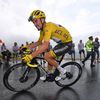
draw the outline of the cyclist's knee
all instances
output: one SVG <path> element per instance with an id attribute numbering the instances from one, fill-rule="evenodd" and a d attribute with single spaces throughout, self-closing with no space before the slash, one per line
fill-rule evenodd
<path id="1" fill-rule="evenodd" d="M 47 52 L 44 56 L 44 59 L 46 59 L 50 56 L 49 55 Z"/>
<path id="2" fill-rule="evenodd" d="M 51 58 L 52 57 L 50 53 L 49 52 L 45 54 L 44 57 L 45 60 Z"/>

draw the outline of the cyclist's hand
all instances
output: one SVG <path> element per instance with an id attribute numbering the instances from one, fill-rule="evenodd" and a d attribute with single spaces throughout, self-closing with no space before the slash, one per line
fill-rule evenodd
<path id="1" fill-rule="evenodd" d="M 32 59 L 33 58 L 32 55 L 26 55 L 26 56 L 22 58 L 24 62 L 30 62 Z"/>

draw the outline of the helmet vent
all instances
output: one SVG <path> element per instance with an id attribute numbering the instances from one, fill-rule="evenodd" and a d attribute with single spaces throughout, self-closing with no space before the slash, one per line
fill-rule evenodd
<path id="1" fill-rule="evenodd" d="M 36 11 L 34 15 L 39 15 L 41 13 L 38 11 Z"/>

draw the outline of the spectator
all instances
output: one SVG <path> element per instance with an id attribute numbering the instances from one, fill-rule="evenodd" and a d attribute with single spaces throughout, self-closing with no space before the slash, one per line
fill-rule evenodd
<path id="1" fill-rule="evenodd" d="M 12 47 L 13 53 L 13 63 L 16 62 L 17 64 L 18 58 L 19 48 L 16 41 L 15 43 L 14 41 L 14 46 Z"/>
<path id="2" fill-rule="evenodd" d="M 27 43 L 26 41 L 26 45 L 29 45 L 28 41 Z"/>
<path id="3" fill-rule="evenodd" d="M 35 48 L 31 48 L 31 51 L 35 51 L 37 49 Z M 34 42 L 33 40 L 30 44 L 30 45 L 33 44 L 34 44 Z"/>
<path id="4" fill-rule="evenodd" d="M 5 53 L 6 57 L 6 61 L 9 66 L 9 62 L 11 57 L 11 52 L 7 49 Z"/>
<path id="5" fill-rule="evenodd" d="M 81 39 L 78 45 L 78 48 L 80 56 L 80 62 L 82 59 L 81 55 L 83 52 L 84 59 L 85 57 L 85 53 L 84 48 L 84 44 Z"/>
<path id="6" fill-rule="evenodd" d="M 19 49 L 19 53 L 22 59 L 23 54 L 22 53 L 21 47 L 22 49 L 24 46 L 24 44 L 21 44 L 20 48 Z"/>
<path id="7" fill-rule="evenodd" d="M 95 57 L 97 54 L 97 62 L 99 62 L 99 46 L 100 46 L 99 42 L 99 38 L 97 37 L 96 36 L 94 43 L 94 47 Z"/>
<path id="8" fill-rule="evenodd" d="M 71 54 L 71 57 L 72 61 L 75 61 L 75 44 L 72 42 Z"/>
<path id="9" fill-rule="evenodd" d="M 2 62 L 0 57 L 0 67 L 1 69 Z"/>
<path id="10" fill-rule="evenodd" d="M 5 43 L 2 43 L 1 48 L 2 60 L 5 61 L 5 57 L 6 57 L 5 53 L 7 49 L 6 50 L 6 46 Z"/>
<path id="11" fill-rule="evenodd" d="M 91 36 L 87 39 L 89 39 L 86 43 L 85 48 L 86 46 L 87 55 L 82 62 L 82 64 L 85 64 L 85 61 L 87 61 L 91 55 L 91 62 L 90 66 L 93 67 L 95 67 L 94 63 L 93 65 L 95 58 L 94 48 L 93 41 L 93 37 Z"/>

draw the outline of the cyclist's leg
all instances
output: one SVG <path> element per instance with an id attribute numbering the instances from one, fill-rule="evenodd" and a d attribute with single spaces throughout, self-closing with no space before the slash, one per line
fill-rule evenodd
<path id="1" fill-rule="evenodd" d="M 46 53 L 44 57 L 44 58 L 48 63 L 51 67 L 53 66 L 57 68 L 58 64 L 55 59 L 56 55 L 52 52 L 54 51 L 49 51 L 51 52 Z"/>
<path id="2" fill-rule="evenodd" d="M 46 61 L 47 59 L 47 61 L 50 65 L 55 67 L 56 68 L 60 71 L 60 73 L 64 74 L 65 72 L 65 70 L 61 67 L 59 65 L 55 59 L 57 56 L 61 56 L 63 54 L 68 52 L 71 48 L 71 43 L 65 43 L 67 44 L 63 43 L 62 44 L 58 44 L 58 45 L 54 47 L 54 49 L 49 52 L 45 54 L 45 56 L 44 57 Z M 69 46 L 69 44 L 70 44 L 70 45 Z"/>
<path id="3" fill-rule="evenodd" d="M 60 74 L 61 72 L 64 72 L 64 73 L 66 72 L 62 67 L 61 68 L 55 59 L 56 56 L 53 51 L 50 51 L 50 52 L 46 53 L 46 55 L 44 56 L 45 60 L 47 60 L 48 64 L 51 65 L 49 67 L 53 67 L 54 66 L 56 70 L 56 68 L 59 70 Z M 58 77 L 55 78 L 56 81 L 60 80 L 62 78 L 58 76 Z M 46 76 L 44 76 L 39 79 L 44 80 L 46 79 Z M 49 69 L 48 70 L 50 71 Z M 64 71 L 65 71 L 65 72 Z"/>
<path id="4" fill-rule="evenodd" d="M 48 63 L 52 66 L 53 66 L 57 68 L 59 64 L 57 62 L 55 59 L 55 58 L 64 54 L 68 52 L 71 48 L 71 43 L 63 43 L 56 45 L 51 51 L 46 53 L 44 57 L 45 59 L 45 61 L 46 59 Z"/>
<path id="5" fill-rule="evenodd" d="M 49 64 L 48 64 L 47 68 L 48 66 L 48 73 L 53 73 L 54 71 L 54 66 L 53 66 Z"/>

